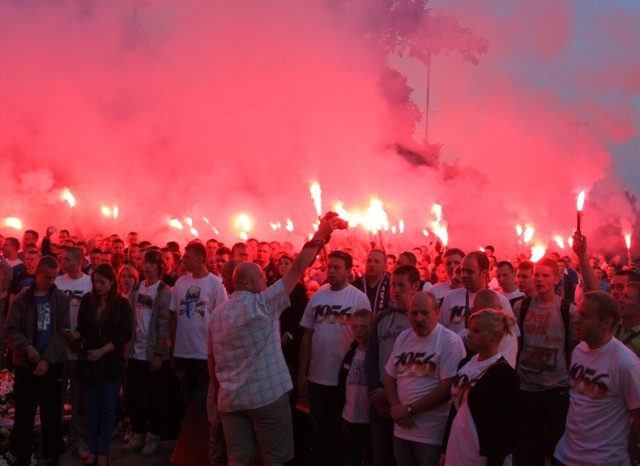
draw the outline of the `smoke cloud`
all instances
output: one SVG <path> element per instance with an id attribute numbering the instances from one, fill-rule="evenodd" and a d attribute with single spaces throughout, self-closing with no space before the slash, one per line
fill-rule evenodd
<path id="1" fill-rule="evenodd" d="M 308 187 L 312 179 L 321 182 L 325 211 L 338 199 L 348 209 L 365 209 L 373 195 L 383 200 L 391 223 L 406 222 L 405 235 L 385 234 L 395 248 L 429 242 L 421 233 L 434 219 L 430 206 L 440 202 L 452 245 L 470 249 L 493 242 L 504 254 L 518 251 L 515 224 L 534 224 L 536 240 L 546 244 L 558 233 L 567 238 L 575 227 L 575 197 L 582 188 L 588 191 L 584 220 L 584 232 L 608 250 L 622 249 L 621 225 L 636 225 L 636 208 L 612 166 L 612 147 L 637 141 L 639 48 L 636 30 L 640 9 L 624 5 L 606 8 L 595 2 L 430 1 L 431 15 L 449 18 L 433 34 L 442 46 L 432 57 L 429 142 L 443 145 L 437 164 L 415 166 L 395 151 L 396 144 L 415 150 L 423 140 L 424 120 L 415 122 L 416 111 L 424 112 L 426 67 L 410 53 L 402 57 L 389 56 L 376 32 L 389 25 L 385 1 L 214 2 L 146 0 L 92 3 L 71 1 L 2 2 L 0 54 L 4 69 L 0 91 L 0 217 L 19 216 L 26 228 L 66 227 L 84 235 L 135 230 L 158 242 L 191 236 L 168 227 L 168 219 L 191 217 L 202 238 L 217 236 L 230 243 L 238 238 L 235 215 L 248 212 L 255 222 L 250 237 L 289 239 L 300 245 L 316 218 Z M 452 17 L 487 49 L 475 66 L 460 48 L 451 47 Z M 409 13 L 399 12 L 391 25 L 413 31 Z M 272 231 L 268 223 L 284 221 L 292 218 L 295 232 Z M 78 201 L 73 209 L 59 198 L 63 188 L 69 187 Z M 119 207 L 118 219 L 101 217 L 102 205 Z"/>

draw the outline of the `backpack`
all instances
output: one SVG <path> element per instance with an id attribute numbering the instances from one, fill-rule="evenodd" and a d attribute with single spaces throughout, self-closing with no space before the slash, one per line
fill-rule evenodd
<path id="1" fill-rule="evenodd" d="M 561 316 L 564 328 L 564 346 L 566 363 L 568 369 L 570 362 L 570 356 L 572 348 L 570 337 L 570 315 L 569 310 L 572 303 L 564 298 L 561 303 Z M 518 352 L 516 361 L 519 362 L 520 357 L 524 343 L 524 331 L 525 333 L 524 324 L 525 318 L 532 301 L 532 297 L 526 297 L 521 299 L 521 308 L 518 319 L 518 326 L 520 330 L 520 336 L 518 339 Z"/>

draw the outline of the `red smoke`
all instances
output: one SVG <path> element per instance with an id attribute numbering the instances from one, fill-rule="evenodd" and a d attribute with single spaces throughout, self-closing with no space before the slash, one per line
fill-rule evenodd
<path id="1" fill-rule="evenodd" d="M 618 235 L 621 220 L 635 224 L 635 211 L 611 172 L 609 143 L 630 141 L 637 133 L 637 112 L 627 97 L 638 93 L 638 39 L 631 16 L 614 10 L 599 16 L 591 34 L 608 38 L 602 46 L 566 63 L 574 47 L 579 12 L 567 1 L 487 2 L 428 2 L 434 14 L 452 15 L 490 43 L 476 67 L 454 52 L 432 58 L 430 141 L 443 144 L 442 167 L 414 167 L 389 147 L 406 140 L 406 119 L 412 114 L 390 106 L 381 93 L 380 78 L 388 63 L 408 75 L 415 103 L 424 110 L 424 65 L 410 58 L 390 59 L 366 35 L 361 13 L 380 14 L 365 2 L 350 10 L 335 0 L 288 2 L 119 1 L 93 4 L 73 2 L 4 2 L 0 8 L 5 29 L 0 52 L 5 71 L 0 92 L 0 169 L 2 173 L 0 217 L 19 216 L 26 226 L 43 230 L 48 224 L 82 230 L 85 235 L 136 230 L 162 241 L 177 235 L 165 225 L 169 217 L 192 217 L 202 237 L 216 236 L 201 219 L 206 216 L 228 243 L 237 238 L 233 215 L 249 211 L 258 224 L 253 235 L 266 238 L 284 236 L 282 230 L 273 233 L 268 223 L 292 218 L 300 243 L 316 218 L 307 185 L 316 178 L 322 185 L 325 211 L 339 198 L 347 209 L 367 205 L 371 196 L 380 196 L 393 223 L 406 221 L 405 245 L 426 241 L 421 232 L 433 219 L 431 204 L 438 202 L 449 225 L 450 245 L 473 248 L 492 242 L 504 251 L 516 249 L 515 223 L 533 223 L 540 242 L 548 243 L 555 234 L 570 235 L 575 217 L 575 194 L 583 188 L 589 191 L 583 224 L 586 235 Z M 73 212 L 59 200 L 60 190 L 68 185 L 78 200 Z M 120 206 L 117 220 L 100 216 L 100 205 Z M 590 122 L 577 133 L 575 122 Z"/>

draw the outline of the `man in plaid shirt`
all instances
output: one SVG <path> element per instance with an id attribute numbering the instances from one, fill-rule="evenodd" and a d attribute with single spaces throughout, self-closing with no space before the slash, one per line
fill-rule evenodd
<path id="1" fill-rule="evenodd" d="M 321 222 L 311 241 L 305 244 L 288 273 L 268 289 L 263 272 L 257 264 L 248 262 L 238 264 L 233 277 L 235 291 L 228 301 L 215 308 L 209 327 L 209 336 L 213 352 L 209 362 L 215 398 L 225 434 L 229 462 L 235 464 L 247 464 L 254 454 L 256 442 L 264 462 L 271 465 L 280 464 L 293 459 L 293 434 L 288 393 L 293 387 L 289 372 L 280 345 L 279 318 L 283 310 L 290 306 L 289 295 L 328 238 L 337 225 L 337 217 Z"/>

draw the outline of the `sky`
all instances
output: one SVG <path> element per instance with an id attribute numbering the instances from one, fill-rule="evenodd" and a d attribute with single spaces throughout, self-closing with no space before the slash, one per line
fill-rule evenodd
<path id="1" fill-rule="evenodd" d="M 432 56 L 429 142 L 441 144 L 440 165 L 415 167 L 390 149 L 399 142 L 407 143 L 407 127 L 400 106 L 382 91 L 384 71 L 389 64 L 405 76 L 417 109 L 424 113 L 426 67 L 415 58 L 390 56 L 372 39 L 390 16 L 382 13 L 385 1 L 217 2 L 146 0 L 91 3 L 67 0 L 22 2 L 10 1 L 0 3 L 0 169 L 5 176 L 0 186 L 0 218 L 20 217 L 25 228 L 67 227 L 84 236 L 134 230 L 151 239 L 189 239 L 193 234 L 169 228 L 168 219 L 191 217 L 201 237 L 218 236 L 227 242 L 238 240 L 237 214 L 247 212 L 253 221 L 249 236 L 302 242 L 317 217 L 309 193 L 309 182 L 320 181 L 325 212 L 340 200 L 348 211 L 365 210 L 373 196 L 382 199 L 391 225 L 406 224 L 405 235 L 386 234 L 390 249 L 432 241 L 421 232 L 431 228 L 433 203 L 441 204 L 451 244 L 469 249 L 493 242 L 507 254 L 537 243 L 549 245 L 555 235 L 569 236 L 575 227 L 575 197 L 581 189 L 587 190 L 583 229 L 601 251 L 617 252 L 623 248 L 621 232 L 637 228 L 636 209 L 626 193 L 640 194 L 639 150 L 640 69 L 640 4 L 634 1 L 576 1 L 432 0 L 430 14 L 453 18 L 489 43 L 474 65 L 455 52 Z M 537 229 L 531 244 L 522 246 L 514 225 L 532 224 Z M 289 220 L 295 225 L 294 231 L 272 230 L 269 224 Z M 118 219 L 101 216 L 101 206 L 119 206 Z M 59 197 L 69 187 L 78 201 L 73 209 Z M 350 232 L 344 239 L 367 239 L 367 234 Z M 414 138 L 420 143 L 424 121 L 419 121 Z M 417 16 L 396 17 L 404 26 Z M 16 232 L 0 227 L 5 236 Z"/>

